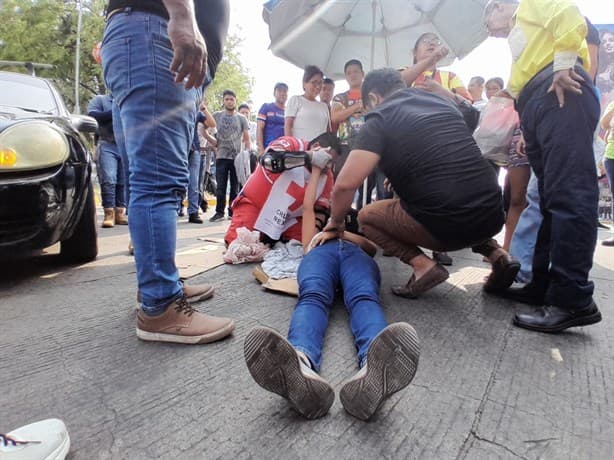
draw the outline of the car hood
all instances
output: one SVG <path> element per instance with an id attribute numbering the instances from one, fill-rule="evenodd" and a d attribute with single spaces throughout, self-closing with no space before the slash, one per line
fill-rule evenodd
<path id="1" fill-rule="evenodd" d="M 50 114 L 33 112 L 14 107 L 0 106 L 0 132 L 8 127 L 23 121 L 34 120 L 38 120 L 47 121 L 54 124 L 65 127 L 68 123 L 66 118 Z"/>

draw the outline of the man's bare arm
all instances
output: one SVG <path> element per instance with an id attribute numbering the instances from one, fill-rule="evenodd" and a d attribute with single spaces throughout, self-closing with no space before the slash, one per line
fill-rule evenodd
<path id="1" fill-rule="evenodd" d="M 264 134 L 265 122 L 261 120 L 257 120 L 257 142 L 258 154 L 261 155 L 264 153 Z"/>
<path id="2" fill-rule="evenodd" d="M 162 0 L 169 14 L 168 33 L 173 49 L 173 59 L 169 69 L 175 73 L 175 83 L 183 83 L 186 89 L 198 88 L 203 84 L 206 72 L 207 50 L 205 42 L 197 26 L 192 0 Z"/>
<path id="3" fill-rule="evenodd" d="M 294 117 L 286 117 L 284 121 L 284 136 L 292 136 L 293 127 L 294 123 Z"/>
<path id="4" fill-rule="evenodd" d="M 334 102 L 331 111 L 331 122 L 337 124 L 345 121 L 351 116 L 355 113 L 362 111 L 362 102 L 357 103 L 345 108 L 342 104 L 338 102 Z"/>
<path id="5" fill-rule="evenodd" d="M 243 141 L 246 150 L 251 150 L 251 142 L 248 129 L 247 131 L 243 131 Z"/>

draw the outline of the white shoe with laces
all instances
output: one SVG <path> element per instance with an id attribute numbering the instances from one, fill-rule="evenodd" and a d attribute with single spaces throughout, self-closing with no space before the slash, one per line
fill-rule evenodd
<path id="1" fill-rule="evenodd" d="M 23 426 L 6 434 L 0 434 L 0 458 L 3 460 L 64 460 L 70 449 L 70 439 L 65 425 L 60 419 L 47 419 L 38 422 Z"/>

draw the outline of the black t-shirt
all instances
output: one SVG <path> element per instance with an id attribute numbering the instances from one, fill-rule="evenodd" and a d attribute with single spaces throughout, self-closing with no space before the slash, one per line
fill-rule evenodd
<path id="1" fill-rule="evenodd" d="M 494 170 L 482 156 L 459 111 L 451 101 L 418 89 L 408 88 L 396 93 L 370 113 L 352 148 L 373 152 L 381 157 L 379 166 L 389 179 L 405 210 L 428 229 L 440 241 L 451 246 L 464 247 L 490 237 L 498 233 L 504 222 L 501 191 Z"/>
<path id="2" fill-rule="evenodd" d="M 223 45 L 226 39 L 229 23 L 229 0 L 194 0 L 195 14 L 199 29 L 205 40 L 207 46 L 208 56 L 208 66 L 212 79 L 215 75 L 216 69 L 222 58 L 223 50 Z M 131 7 L 138 11 L 145 11 L 162 16 L 168 19 L 169 16 L 165 6 L 161 0 L 109 0 L 107 9 L 109 12 L 119 8 Z"/>

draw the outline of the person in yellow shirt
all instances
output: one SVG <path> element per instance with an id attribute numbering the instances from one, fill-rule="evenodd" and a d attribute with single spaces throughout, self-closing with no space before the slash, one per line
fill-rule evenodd
<path id="1" fill-rule="evenodd" d="M 570 327 L 594 324 L 602 319 L 593 297 L 594 284 L 588 278 L 596 242 L 597 228 L 598 191 L 592 146 L 594 133 L 599 117 L 599 103 L 593 83 L 588 73 L 590 62 L 586 40 L 587 30 L 586 21 L 572 0 L 491 0 L 485 5 L 484 20 L 491 37 L 508 37 L 513 61 L 506 94 L 516 98 L 524 139 L 521 144 L 537 177 L 543 221 L 538 234 L 533 261 L 533 281 L 525 286 L 523 295 L 539 306 L 534 312 L 514 315 L 514 325 L 542 332 L 560 332 Z"/>
<path id="2" fill-rule="evenodd" d="M 600 127 L 606 131 L 606 143 L 607 141 L 603 163 L 605 169 L 611 192 L 614 196 L 614 100 L 606 108 L 600 122 Z M 607 246 L 614 246 L 614 237 L 602 241 L 602 245 Z M 611 206 L 614 212 L 614 202 Z"/>

